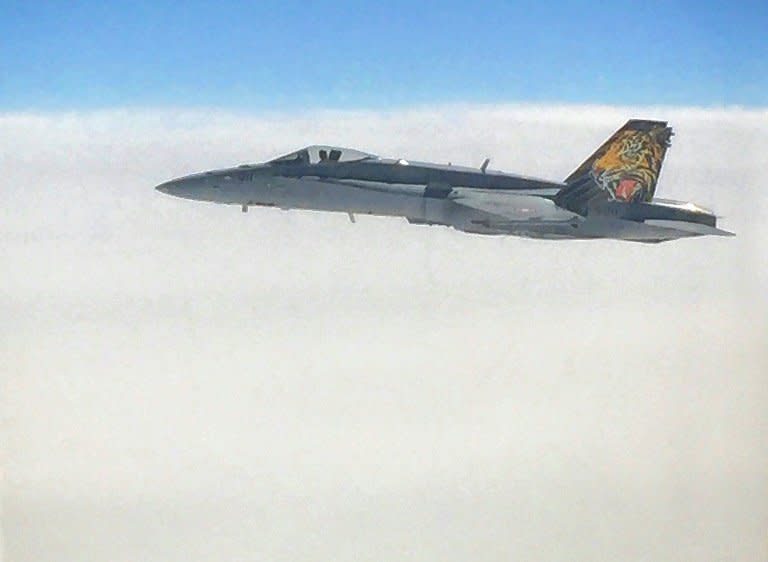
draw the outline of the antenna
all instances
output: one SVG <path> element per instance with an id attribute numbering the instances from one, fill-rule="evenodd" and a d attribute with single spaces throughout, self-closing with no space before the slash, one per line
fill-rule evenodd
<path id="1" fill-rule="evenodd" d="M 490 162 L 490 158 L 486 158 L 483 162 L 480 168 L 481 171 L 484 175 L 486 172 L 486 170 Z"/>

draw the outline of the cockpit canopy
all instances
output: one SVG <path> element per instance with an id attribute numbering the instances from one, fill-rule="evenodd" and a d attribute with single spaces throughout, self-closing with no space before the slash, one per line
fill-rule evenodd
<path id="1" fill-rule="evenodd" d="M 328 163 L 351 162 L 379 158 L 375 155 L 352 149 L 338 147 L 319 145 L 313 145 L 280 157 L 270 161 L 270 163 L 277 164 L 309 164 Z"/>

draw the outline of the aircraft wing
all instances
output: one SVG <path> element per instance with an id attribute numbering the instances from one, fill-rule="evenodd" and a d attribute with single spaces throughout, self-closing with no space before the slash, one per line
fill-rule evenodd
<path id="1" fill-rule="evenodd" d="M 532 225 L 539 224 L 568 223 L 574 220 L 584 219 L 575 213 L 559 207 L 550 199 L 544 197 L 532 195 L 519 195 L 512 192 L 495 190 L 464 189 L 458 188 L 449 197 L 454 203 L 488 214 L 486 225 L 500 228 L 511 227 L 522 224 Z"/>

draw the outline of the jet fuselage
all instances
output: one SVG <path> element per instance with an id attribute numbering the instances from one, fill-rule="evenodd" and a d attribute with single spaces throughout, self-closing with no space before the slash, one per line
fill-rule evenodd
<path id="1" fill-rule="evenodd" d="M 582 196 L 579 185 L 520 176 L 487 169 L 487 161 L 479 169 L 394 159 L 385 159 L 351 149 L 311 146 L 264 164 L 246 165 L 194 174 L 166 182 L 156 187 L 161 192 L 189 199 L 241 206 L 244 211 L 253 206 L 338 212 L 354 215 L 404 216 L 411 223 L 450 226 L 462 231 L 481 234 L 512 235 L 554 239 L 573 238 L 612 238 L 648 242 L 654 242 L 705 234 L 719 234 L 712 214 L 691 204 L 663 200 L 626 202 L 610 198 L 592 198 L 586 211 L 579 212 L 558 204 L 558 197 Z"/>

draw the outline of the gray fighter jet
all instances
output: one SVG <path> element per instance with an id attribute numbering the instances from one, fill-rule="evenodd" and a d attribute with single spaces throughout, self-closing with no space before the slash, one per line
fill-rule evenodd
<path id="1" fill-rule="evenodd" d="M 691 203 L 654 198 L 656 184 L 672 133 L 666 122 L 631 119 L 562 182 L 535 179 L 488 169 L 488 159 L 478 168 L 472 168 L 384 158 L 356 150 L 326 146 L 311 146 L 262 164 L 248 164 L 190 175 L 161 184 L 156 190 L 183 198 L 241 206 L 244 212 L 252 206 L 343 212 L 353 220 L 355 214 L 405 217 L 410 223 L 449 226 L 465 232 L 492 235 L 511 235 L 550 239 L 584 239 L 609 238 L 651 243 L 702 235 L 731 235 L 716 227 L 716 215 Z"/>

